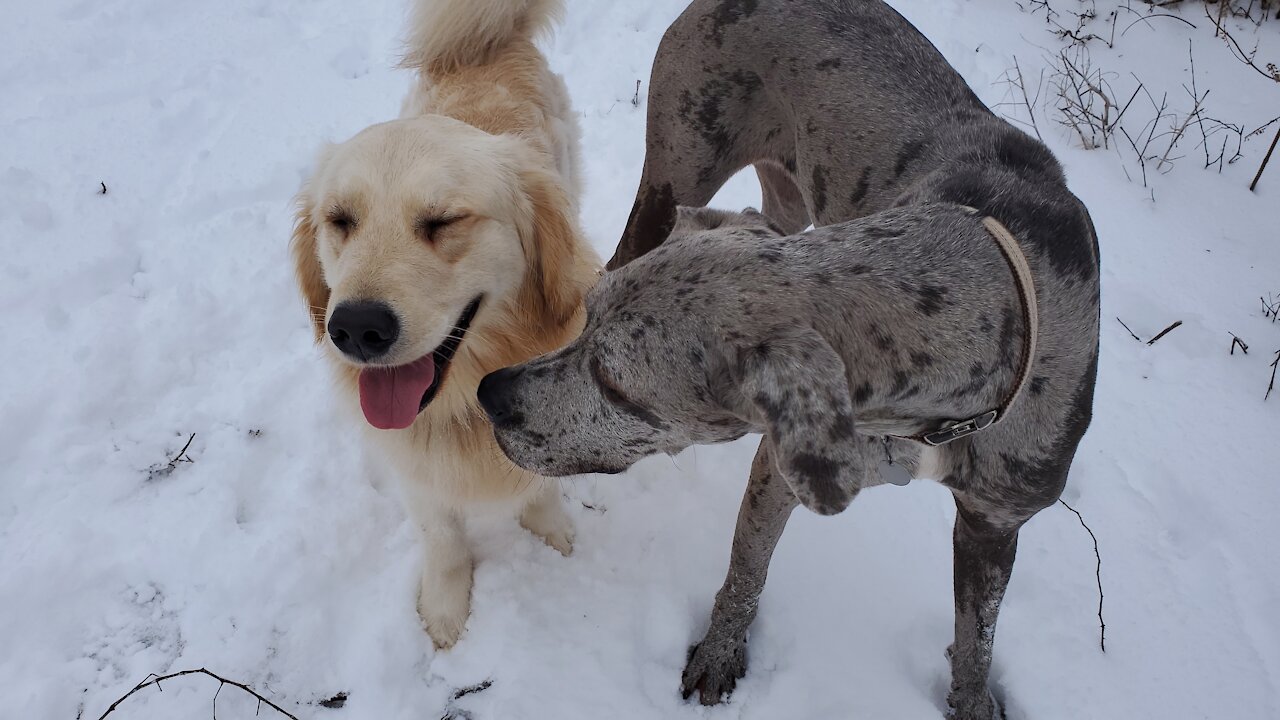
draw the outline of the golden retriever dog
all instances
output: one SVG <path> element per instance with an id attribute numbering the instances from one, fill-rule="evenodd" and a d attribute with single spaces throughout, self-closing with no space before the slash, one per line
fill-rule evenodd
<path id="1" fill-rule="evenodd" d="M 425 557 L 417 609 L 436 646 L 451 647 L 462 633 L 469 614 L 473 561 L 464 532 L 467 515 L 488 509 L 517 515 L 521 524 L 564 555 L 572 552 L 573 530 L 556 481 L 532 475 L 506 460 L 476 399 L 477 384 L 488 373 L 557 349 L 581 332 L 583 297 L 598 277 L 599 261 L 577 228 L 577 128 L 564 84 L 533 44 L 560 11 L 559 0 L 416 0 L 404 64 L 419 75 L 398 119 L 367 128 L 348 141 L 327 147 L 299 196 L 292 250 L 299 285 L 311 312 L 316 337 L 337 370 L 340 391 L 349 398 L 354 422 L 365 428 L 375 456 L 385 458 L 402 481 L 410 517 L 422 530 Z"/>

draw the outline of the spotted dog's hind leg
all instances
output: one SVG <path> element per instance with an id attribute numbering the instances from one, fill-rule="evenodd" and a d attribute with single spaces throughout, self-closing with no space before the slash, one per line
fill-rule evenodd
<path id="1" fill-rule="evenodd" d="M 794 134 L 788 131 L 789 121 L 763 90 L 763 81 L 757 74 L 725 65 L 719 45 L 709 44 L 698 22 L 676 22 L 661 40 L 651 75 L 647 102 L 646 153 L 642 176 L 627 225 L 607 269 L 617 269 L 665 242 L 674 225 L 677 205 L 704 207 L 732 174 L 761 159 L 795 157 Z M 685 14 L 705 15 L 707 22 L 721 22 L 718 2 L 693 3 Z M 732 43 L 732 23 L 724 28 L 726 43 Z"/>
<path id="2" fill-rule="evenodd" d="M 709 627 L 701 642 L 691 648 L 682 680 L 682 694 L 687 699 L 697 690 L 701 704 L 716 705 L 729 695 L 746 670 L 746 632 L 756 614 L 758 600 L 764 586 L 771 557 L 792 511 L 799 503 L 784 479 L 778 473 L 763 439 L 753 462 L 750 480 L 741 506 L 734 537 L 728 574 L 716 598 Z"/>
<path id="3" fill-rule="evenodd" d="M 805 229 L 811 223 L 805 203 L 799 189 L 781 165 L 768 161 L 761 161 L 754 164 L 755 169 L 762 188 L 762 212 L 787 235 L 795 234 Z"/>

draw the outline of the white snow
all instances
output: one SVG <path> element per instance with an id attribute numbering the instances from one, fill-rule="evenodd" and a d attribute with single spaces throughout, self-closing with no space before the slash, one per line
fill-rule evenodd
<path id="1" fill-rule="evenodd" d="M 456 649 L 436 654 L 416 618 L 417 545 L 392 488 L 338 417 L 286 260 L 292 198 L 320 145 L 395 115 L 410 77 L 394 68 L 403 0 L 241 0 L 223 3 L 51 0 L 8 7 L 0 31 L 0 308 L 5 357 L 0 392 L 0 718 L 95 718 L 144 676 L 202 666 L 256 688 L 301 718 L 934 718 L 943 716 L 951 622 L 949 493 L 930 481 L 872 489 L 836 519 L 797 512 L 778 550 L 750 642 L 751 670 L 727 706 L 706 710 L 678 698 L 685 648 L 699 637 L 723 574 L 752 440 L 647 460 L 622 477 L 584 477 L 567 486 L 578 528 L 577 552 L 567 560 L 511 523 L 475 528 L 480 557 L 469 629 Z M 1011 718 L 1280 718 L 1280 452 L 1276 443 L 1280 396 L 1262 401 L 1280 325 L 1263 317 L 1259 296 L 1280 292 L 1280 157 L 1252 195 L 1245 189 L 1273 132 L 1244 144 L 1245 158 L 1221 172 L 1202 170 L 1193 141 L 1174 171 L 1141 187 L 1132 154 L 1083 150 L 1044 115 L 1038 123 L 1097 222 L 1104 258 L 1103 352 L 1094 423 L 1075 462 L 1065 499 L 1082 511 L 1101 542 L 1108 644 L 1099 652 L 1093 545 L 1073 514 L 1055 505 L 1027 524 L 997 634 L 992 682 Z M 548 53 L 581 110 L 588 186 L 582 222 L 606 258 L 627 218 L 642 160 L 648 70 L 660 35 L 684 2 L 574 2 Z M 1164 18 L 1134 25 L 1113 52 L 1094 44 L 1094 58 L 1125 82 L 1130 70 L 1172 99 L 1188 79 L 1187 38 L 1194 37 L 1198 82 L 1216 116 L 1256 127 L 1276 113 L 1280 89 L 1233 60 L 1191 2 L 1183 12 L 1200 30 Z M 997 81 L 1016 54 L 1029 77 L 1059 41 L 1011 0 L 895 0 L 992 105 L 1008 98 Z M 208 718 L 217 682 L 189 677 L 137 693 L 112 718 Z M 218 718 L 253 718 L 255 702 L 229 686 L 217 696 Z M 734 208 L 759 202 L 754 179 L 740 175 L 714 203 Z M 1185 323 L 1151 348 L 1128 337 L 1117 316 L 1146 339 L 1176 319 Z M 1280 57 L 1275 21 L 1262 29 L 1263 54 Z M 1250 344 L 1250 354 L 1228 356 L 1229 330 Z M 342 710 L 313 704 L 341 692 L 350 693 Z M 190 460 L 166 467 L 193 432 Z M 489 680 L 491 688 L 452 700 L 455 690 Z"/>

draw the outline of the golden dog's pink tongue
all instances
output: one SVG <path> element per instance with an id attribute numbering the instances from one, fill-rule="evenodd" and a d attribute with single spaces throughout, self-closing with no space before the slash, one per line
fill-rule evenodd
<path id="1" fill-rule="evenodd" d="M 377 429 L 405 429 L 413 423 L 418 413 L 421 400 L 435 378 L 436 370 L 434 359 L 431 355 L 406 365 L 390 368 L 371 368 L 360 371 L 359 386 L 361 407 L 368 422 Z"/>

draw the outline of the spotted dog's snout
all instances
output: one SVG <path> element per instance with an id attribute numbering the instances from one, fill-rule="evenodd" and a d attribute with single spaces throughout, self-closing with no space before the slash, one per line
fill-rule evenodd
<path id="1" fill-rule="evenodd" d="M 478 387 L 477 393 L 478 401 L 495 427 L 502 428 L 517 426 L 523 422 L 523 417 L 514 406 L 513 381 L 523 372 L 517 368 L 504 368 L 491 373 L 484 377 Z"/>
<path id="2" fill-rule="evenodd" d="M 330 339 L 339 350 L 352 359 L 362 361 L 374 360 L 386 354 L 398 339 L 400 331 L 399 320 L 390 307 L 383 303 L 374 301 L 341 302 L 333 311 L 327 326 Z"/>

